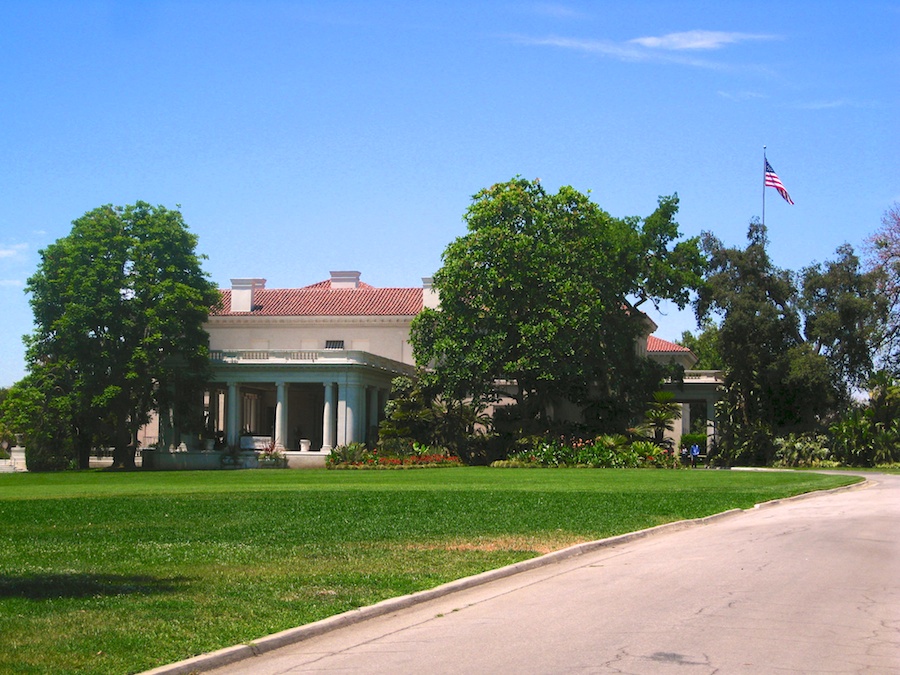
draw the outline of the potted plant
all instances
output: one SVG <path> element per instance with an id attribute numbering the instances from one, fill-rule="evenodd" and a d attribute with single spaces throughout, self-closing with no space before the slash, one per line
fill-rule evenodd
<path id="1" fill-rule="evenodd" d="M 287 464 L 286 458 L 283 452 L 277 447 L 273 438 L 266 447 L 257 454 L 258 463 L 260 468 L 286 468 Z"/>

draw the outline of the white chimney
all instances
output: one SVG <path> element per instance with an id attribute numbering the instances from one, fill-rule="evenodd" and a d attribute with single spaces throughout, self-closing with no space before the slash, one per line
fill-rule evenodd
<path id="1" fill-rule="evenodd" d="M 231 293 L 231 312 L 251 312 L 254 306 L 254 297 L 256 289 L 265 289 L 266 279 L 258 278 L 240 278 L 236 279 L 231 279 L 232 286 Z"/>
<path id="2" fill-rule="evenodd" d="M 330 285 L 331 289 L 359 288 L 360 271 L 331 271 L 331 281 Z"/>
<path id="3" fill-rule="evenodd" d="M 433 286 L 433 277 L 422 277 L 423 287 L 423 308 L 439 309 L 439 295 L 437 290 Z"/>

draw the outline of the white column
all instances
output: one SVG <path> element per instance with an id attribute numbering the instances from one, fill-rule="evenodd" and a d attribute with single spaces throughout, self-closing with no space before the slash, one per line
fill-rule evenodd
<path id="1" fill-rule="evenodd" d="M 351 430 L 352 438 L 350 442 L 365 442 L 366 406 L 366 391 L 364 386 L 357 385 L 350 385 L 350 390 L 348 400 L 350 404 L 349 407 L 348 428 Z"/>
<path id="2" fill-rule="evenodd" d="M 376 439 L 376 432 L 379 420 L 379 389 L 376 387 L 371 387 L 368 391 L 369 400 L 368 403 L 368 417 L 367 428 L 364 435 L 368 436 L 370 430 L 372 430 L 372 436 L 369 440 L 373 445 Z"/>
<path id="3" fill-rule="evenodd" d="M 216 389 L 216 431 L 226 432 L 224 424 L 227 417 L 226 401 L 227 399 L 226 394 L 220 389 Z"/>
<path id="4" fill-rule="evenodd" d="M 707 399 L 706 403 L 707 407 L 707 422 L 707 447 L 710 448 L 713 442 L 718 443 L 715 404 L 715 399 Z"/>
<path id="5" fill-rule="evenodd" d="M 324 385 L 323 433 L 323 444 L 321 450 L 324 452 L 330 452 L 333 447 L 335 442 L 334 433 L 334 418 L 336 403 L 335 383 L 327 381 Z"/>
<path id="6" fill-rule="evenodd" d="M 337 407 L 337 431 L 336 444 L 340 446 L 348 444 L 349 428 L 347 422 L 348 403 L 347 398 L 349 392 L 349 388 L 345 383 L 338 386 Z M 349 417 L 352 419 L 352 412 Z"/>
<path id="7" fill-rule="evenodd" d="M 277 381 L 276 386 L 275 432 L 275 448 L 283 450 L 287 441 L 287 426 L 288 412 L 287 389 L 286 385 L 284 381 Z"/>
<path id="8" fill-rule="evenodd" d="M 361 424 L 364 420 L 362 408 L 362 387 L 356 383 L 347 383 L 339 388 L 338 407 L 338 423 L 337 442 L 339 446 L 363 440 L 360 433 Z"/>
<path id="9" fill-rule="evenodd" d="M 226 430 L 226 441 L 229 446 L 237 447 L 240 442 L 240 413 L 241 409 L 240 400 L 240 392 L 237 383 L 233 382 L 228 382 L 227 405 Z"/>

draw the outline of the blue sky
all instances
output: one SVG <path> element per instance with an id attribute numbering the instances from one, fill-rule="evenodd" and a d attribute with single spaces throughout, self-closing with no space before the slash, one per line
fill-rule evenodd
<path id="1" fill-rule="evenodd" d="M 770 188 L 765 199 L 774 263 L 793 270 L 829 258 L 844 241 L 858 247 L 900 195 L 900 1 L 784 2 L 575 2 L 343 2 L 62 2 L 11 0 L 0 5 L 0 154 L 3 158 L 0 211 L 0 387 L 25 375 L 21 336 L 31 331 L 31 313 L 23 289 L 43 247 L 68 234 L 72 220 L 103 203 L 180 205 L 213 280 L 224 288 L 232 277 L 264 276 L 270 288 L 302 286 L 326 278 L 332 269 L 356 269 L 374 286 L 413 286 L 439 268 L 444 247 L 465 231 L 462 217 L 472 195 L 485 186 L 517 176 L 540 178 L 548 190 L 571 184 L 615 216 L 649 215 L 659 196 L 677 192 L 682 202 L 678 220 L 686 237 L 710 230 L 728 244 L 742 245 L 750 218 L 761 216 L 763 149 L 796 203 L 790 207 Z M 652 314 L 666 340 L 695 327 L 691 313 Z"/>

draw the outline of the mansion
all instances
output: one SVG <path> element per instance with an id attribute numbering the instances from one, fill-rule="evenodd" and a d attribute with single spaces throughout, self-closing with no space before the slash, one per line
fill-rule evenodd
<path id="1" fill-rule="evenodd" d="M 394 378 L 416 372 L 409 334 L 412 319 L 425 307 L 438 308 L 438 297 L 428 277 L 416 288 L 377 288 L 363 282 L 358 271 L 332 271 L 329 279 L 297 289 L 269 289 L 261 278 L 232 278 L 231 288 L 221 290 L 222 303 L 211 312 L 205 327 L 209 335 L 213 376 L 203 401 L 207 429 L 228 446 L 250 449 L 272 443 L 286 454 L 291 466 L 311 465 L 303 456 L 325 455 L 334 447 L 354 442 L 374 442 Z M 636 344 L 637 351 L 661 363 L 678 363 L 686 369 L 684 385 L 669 385 L 687 414 L 690 402 L 705 402 L 709 431 L 713 433 L 714 405 L 720 383 L 719 373 L 690 370 L 698 359 L 687 349 L 649 334 L 657 327 L 648 317 L 648 333 Z M 158 432 L 164 448 L 172 445 L 173 432 L 162 425 Z M 683 415 L 682 428 L 689 429 L 690 414 Z"/>

